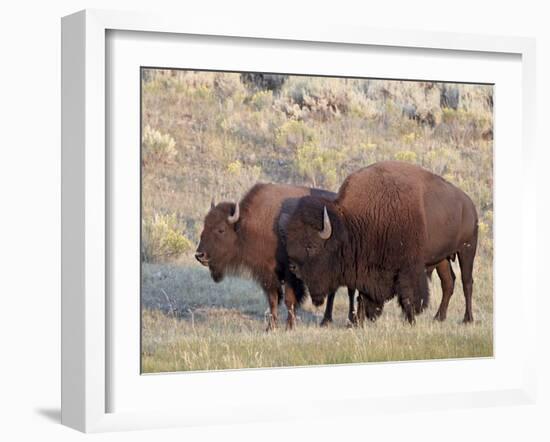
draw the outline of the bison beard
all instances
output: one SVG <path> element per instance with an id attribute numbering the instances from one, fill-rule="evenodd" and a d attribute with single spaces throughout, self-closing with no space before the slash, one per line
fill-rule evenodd
<path id="1" fill-rule="evenodd" d="M 314 197 L 303 197 L 286 225 L 287 251 L 290 261 L 310 290 L 313 299 L 321 299 L 325 293 L 343 285 L 356 287 L 361 292 L 361 305 L 369 319 L 375 319 L 381 312 L 384 303 L 396 294 L 405 316 L 410 323 L 414 322 L 414 317 L 428 305 L 429 294 L 426 271 L 458 254 L 461 267 L 466 304 L 465 322 L 471 321 L 472 268 L 477 242 L 477 216 L 472 202 L 464 193 L 441 178 L 413 165 L 397 162 L 384 162 L 375 164 L 350 175 L 341 187 L 336 200 L 329 201 Z M 442 301 L 440 320 L 444 318 L 448 299 Z"/>

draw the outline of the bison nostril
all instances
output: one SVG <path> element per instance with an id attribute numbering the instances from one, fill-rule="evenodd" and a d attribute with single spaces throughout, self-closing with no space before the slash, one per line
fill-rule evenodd
<path id="1" fill-rule="evenodd" d="M 205 257 L 205 253 L 203 252 L 197 252 L 195 253 L 195 257 L 199 262 L 202 261 Z"/>

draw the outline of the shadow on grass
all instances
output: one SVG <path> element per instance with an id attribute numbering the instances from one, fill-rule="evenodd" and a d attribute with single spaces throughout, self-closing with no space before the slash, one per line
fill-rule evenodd
<path id="1" fill-rule="evenodd" d="M 264 322 L 268 306 L 265 294 L 256 283 L 245 277 L 226 277 L 221 283 L 215 283 L 211 278 L 208 270 L 201 266 L 190 263 L 182 265 L 148 264 L 142 264 L 142 281 L 141 300 L 143 309 L 158 310 L 166 314 L 186 321 L 191 320 L 198 322 L 208 321 L 218 316 L 226 315 L 240 316 L 244 319 Z M 317 323 L 321 320 L 324 308 L 314 308 L 308 300 L 305 306 L 298 311 L 298 316 L 303 323 Z M 279 318 L 280 324 L 286 322 L 287 312 L 283 302 L 279 306 Z"/>

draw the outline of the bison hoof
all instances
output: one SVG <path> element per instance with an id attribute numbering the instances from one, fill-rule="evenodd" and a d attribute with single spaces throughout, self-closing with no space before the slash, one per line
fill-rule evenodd
<path id="1" fill-rule="evenodd" d="M 320 324 L 320 327 L 327 327 L 332 323 L 332 319 L 330 318 L 323 318 L 323 319 Z"/>
<path id="2" fill-rule="evenodd" d="M 348 318 L 347 324 L 347 328 L 354 328 L 359 326 L 359 322 L 357 317 L 358 316 L 354 314 Z"/>
<path id="3" fill-rule="evenodd" d="M 438 311 L 434 317 L 434 320 L 442 322 L 446 320 L 446 315 L 443 314 Z"/>
<path id="4" fill-rule="evenodd" d="M 468 324 L 468 323 L 472 323 L 473 321 L 473 315 L 465 315 L 464 320 L 463 318 L 463 323 Z"/>

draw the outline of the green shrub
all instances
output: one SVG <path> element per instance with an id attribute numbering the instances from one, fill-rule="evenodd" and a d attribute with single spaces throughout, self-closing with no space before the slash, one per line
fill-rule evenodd
<path id="1" fill-rule="evenodd" d="M 416 153 L 413 151 L 405 150 L 407 151 L 400 151 L 395 154 L 395 159 L 401 161 L 412 163 L 416 163 L 418 158 Z"/>
<path id="2" fill-rule="evenodd" d="M 341 164 L 344 159 L 344 155 L 340 152 L 332 149 L 323 149 L 313 143 L 305 143 L 302 147 L 298 148 L 295 160 L 295 165 L 298 171 L 305 179 L 309 180 L 314 187 L 322 187 L 328 189 L 335 189 L 339 183 L 339 172 Z"/>
<path id="3" fill-rule="evenodd" d="M 264 91 L 259 91 L 254 94 L 250 99 L 250 104 L 255 110 L 259 111 L 263 109 L 267 108 L 272 105 L 273 101 L 273 92 L 270 90 L 262 90 Z"/>
<path id="4" fill-rule="evenodd" d="M 142 250 L 143 260 L 147 262 L 164 262 L 170 260 L 176 259 L 182 254 L 187 251 L 192 250 L 193 245 L 189 239 L 181 232 L 175 215 L 163 215 L 155 213 L 152 217 L 142 219 Z"/>
<path id="5" fill-rule="evenodd" d="M 217 97 L 220 101 L 222 101 L 230 99 L 239 101 L 245 96 L 246 92 L 244 85 L 241 83 L 239 74 L 233 73 L 216 73 L 214 76 L 214 90 Z"/>
<path id="6" fill-rule="evenodd" d="M 175 157 L 177 153 L 175 140 L 168 134 L 163 134 L 157 130 L 153 129 L 149 126 L 145 126 L 142 138 L 142 160 L 145 166 L 154 163 L 164 163 L 171 162 Z"/>
<path id="7" fill-rule="evenodd" d="M 240 199 L 252 186 L 258 182 L 262 173 L 262 167 L 259 165 L 249 165 L 237 159 L 226 164 L 223 169 L 216 173 L 215 180 L 217 186 L 210 193 L 210 197 L 215 197 L 216 201 L 226 200 L 233 201 Z"/>
<path id="8" fill-rule="evenodd" d="M 227 165 L 227 170 L 229 174 L 239 176 L 241 173 L 243 168 L 242 163 L 238 160 L 232 162 Z"/>
<path id="9" fill-rule="evenodd" d="M 276 143 L 278 147 L 287 147 L 292 149 L 296 149 L 304 144 L 313 142 L 315 138 L 315 134 L 303 121 L 289 120 L 282 125 L 277 132 L 276 139 Z"/>
<path id="10" fill-rule="evenodd" d="M 442 129 L 444 134 L 459 148 L 463 148 L 473 144 L 481 138 L 483 134 L 492 129 L 492 122 L 491 115 L 487 113 L 468 111 L 462 108 L 456 110 L 448 108 L 442 108 Z"/>
<path id="11" fill-rule="evenodd" d="M 423 166 L 434 173 L 442 176 L 454 170 L 460 170 L 460 153 L 455 149 L 445 147 L 440 148 L 429 151 L 424 157 L 424 162 Z"/>
<path id="12" fill-rule="evenodd" d="M 362 108 L 365 102 L 365 97 L 361 89 L 361 82 L 364 80 L 344 80 L 336 78 L 321 78 L 291 77 L 288 83 L 287 94 L 287 99 L 301 108 L 305 115 L 315 120 L 326 121 L 340 115 L 344 115 L 353 111 L 354 114 L 361 116 L 366 114 Z"/>

